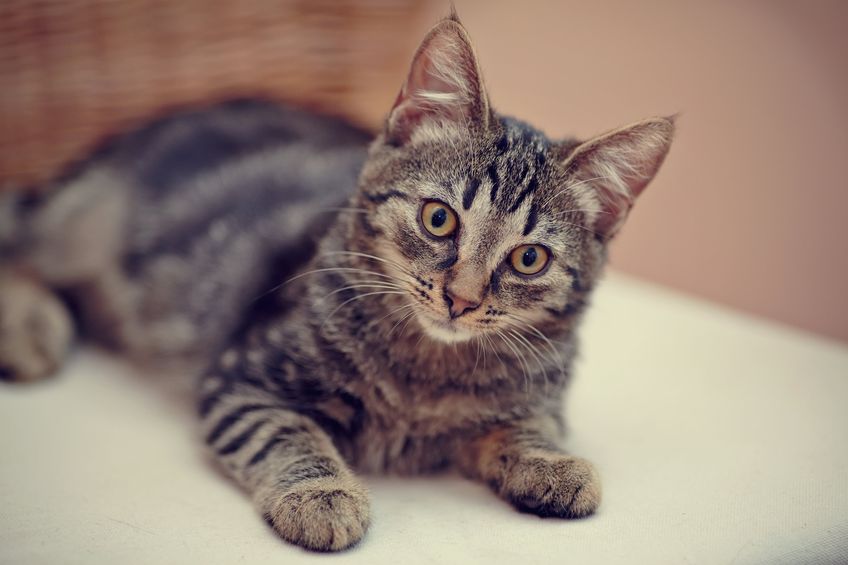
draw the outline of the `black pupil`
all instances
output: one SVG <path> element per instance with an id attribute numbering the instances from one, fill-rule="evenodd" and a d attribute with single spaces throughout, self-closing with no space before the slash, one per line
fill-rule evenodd
<path id="1" fill-rule="evenodd" d="M 531 267 L 536 263 L 537 259 L 537 252 L 535 248 L 531 247 L 525 251 L 522 257 L 522 262 L 525 267 Z"/>
<path id="2" fill-rule="evenodd" d="M 444 225 L 447 219 L 447 213 L 444 208 L 440 208 L 433 212 L 431 219 L 431 223 L 433 227 L 438 228 Z"/>

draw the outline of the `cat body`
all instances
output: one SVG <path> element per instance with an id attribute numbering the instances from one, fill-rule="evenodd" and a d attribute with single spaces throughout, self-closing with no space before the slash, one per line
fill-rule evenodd
<path id="1" fill-rule="evenodd" d="M 28 381 L 55 370 L 70 339 L 70 315 L 48 289 L 60 289 L 75 307 L 87 333 L 141 361 L 176 361 L 201 370 L 196 399 L 204 440 L 221 467 L 248 492 L 268 523 L 286 540 L 314 550 L 342 550 L 362 538 L 370 520 L 367 493 L 354 472 L 422 473 L 451 467 L 487 485 L 518 508 L 544 516 L 579 517 L 592 513 L 600 502 L 600 482 L 590 463 L 563 451 L 562 400 L 576 350 L 576 327 L 605 261 L 607 245 L 621 225 L 633 201 L 658 170 L 672 137 L 673 121 L 658 117 L 586 141 L 552 141 L 525 123 L 498 115 L 490 108 L 470 42 L 455 15 L 438 24 L 425 39 L 383 131 L 374 139 L 340 122 L 258 102 L 235 102 L 173 116 L 115 141 L 41 201 L 14 204 L 14 229 L 0 229 L 0 241 L 10 267 L 0 278 L 0 365 L 8 377 Z"/>
<path id="2" fill-rule="evenodd" d="M 354 189 L 370 136 L 343 123 L 259 101 L 237 100 L 201 110 L 176 113 L 129 135 L 108 142 L 93 158 L 78 166 L 42 200 L 6 203 L 19 209 L 7 216 L 21 224 L 4 247 L 17 250 L 28 270 L 53 287 L 63 289 L 77 303 L 87 334 L 145 363 L 188 362 L 206 364 L 213 353 L 219 351 L 238 325 L 246 322 L 255 299 L 308 260 L 318 239 Z"/>

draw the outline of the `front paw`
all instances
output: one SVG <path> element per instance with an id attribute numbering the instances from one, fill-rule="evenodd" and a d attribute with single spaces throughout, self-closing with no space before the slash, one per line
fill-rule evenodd
<path id="1" fill-rule="evenodd" d="M 265 515 L 265 519 L 285 540 L 308 549 L 318 551 L 336 551 L 348 548 L 358 542 L 364 535 L 369 524 L 369 502 L 365 490 L 353 481 L 334 477 L 323 479 L 311 480 L 296 484 L 289 490 L 276 496 Z"/>
<path id="2" fill-rule="evenodd" d="M 601 487 L 598 475 L 591 463 L 580 458 L 556 454 L 520 457 L 508 467 L 501 489 L 502 495 L 520 510 L 545 517 L 578 518 L 590 515 L 595 511 L 601 501 Z"/>

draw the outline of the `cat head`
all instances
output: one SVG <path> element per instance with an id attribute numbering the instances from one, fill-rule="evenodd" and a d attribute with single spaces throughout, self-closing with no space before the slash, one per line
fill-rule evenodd
<path id="1" fill-rule="evenodd" d="M 464 341 L 489 332 L 505 332 L 518 327 L 563 325 L 579 313 L 605 258 L 606 245 L 621 227 L 632 205 L 658 170 L 668 150 L 674 130 L 673 118 L 648 119 L 585 141 L 553 141 L 526 124 L 497 114 L 491 108 L 470 39 L 455 14 L 437 24 L 428 34 L 415 54 L 410 70 L 381 133 L 373 143 L 360 182 L 356 205 L 367 210 L 354 229 L 358 247 L 380 258 L 383 267 L 407 292 L 417 320 L 430 337 L 447 342 Z"/>

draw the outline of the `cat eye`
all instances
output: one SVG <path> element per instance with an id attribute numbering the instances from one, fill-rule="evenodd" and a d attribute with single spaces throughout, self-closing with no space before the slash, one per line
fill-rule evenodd
<path id="1" fill-rule="evenodd" d="M 540 245 L 522 245 L 514 249 L 510 255 L 510 265 L 520 274 L 529 276 L 537 274 L 541 272 L 549 262 L 550 255 L 546 248 Z"/>
<path id="2" fill-rule="evenodd" d="M 458 219 L 456 214 L 450 207 L 443 203 L 438 201 L 428 201 L 423 206 L 421 212 L 421 221 L 425 229 L 434 236 L 441 238 L 451 236 L 456 230 L 458 226 Z"/>

